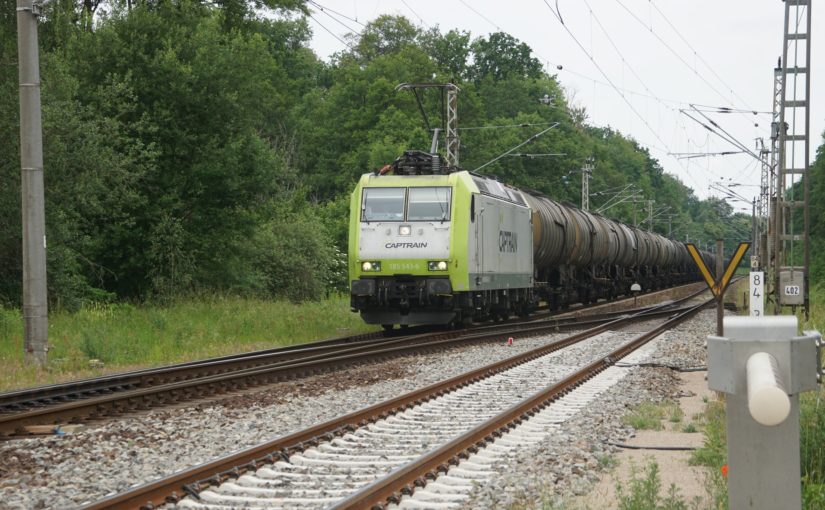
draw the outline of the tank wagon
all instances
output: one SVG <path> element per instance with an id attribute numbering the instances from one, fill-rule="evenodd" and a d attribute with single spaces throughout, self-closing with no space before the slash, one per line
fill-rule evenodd
<path id="1" fill-rule="evenodd" d="M 494 178 L 465 171 L 442 172 L 437 156 L 417 151 L 410 151 L 380 172 L 363 175 L 351 197 L 349 240 L 349 267 L 352 307 L 368 323 L 392 325 L 467 323 L 473 320 L 504 318 L 512 314 L 525 315 L 543 299 L 554 309 L 627 294 L 636 282 L 645 292 L 698 279 L 699 275 L 683 243 L 555 201 L 543 195 L 503 184 Z M 706 263 L 713 264 L 713 256 L 705 253 Z"/>

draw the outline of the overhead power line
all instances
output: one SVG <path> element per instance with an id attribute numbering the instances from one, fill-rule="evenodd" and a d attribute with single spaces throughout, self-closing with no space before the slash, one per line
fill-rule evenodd
<path id="1" fill-rule="evenodd" d="M 358 24 L 366 28 L 366 24 L 363 23 L 354 18 L 352 18 L 346 15 L 334 10 L 322 5 L 317 2 L 313 0 L 308 0 L 308 4 L 309 3 L 313 5 L 319 9 L 323 11 L 328 11 L 333 13 L 343 18 Z"/>
<path id="2" fill-rule="evenodd" d="M 706 111 L 704 112 L 725 114 L 732 113 L 739 113 L 755 115 L 765 115 L 770 116 L 773 112 L 741 109 L 734 108 L 723 106 L 711 106 L 691 103 L 697 110 Z"/>
<path id="3" fill-rule="evenodd" d="M 476 126 L 470 127 L 462 127 L 456 128 L 459 130 L 474 130 L 493 129 L 516 128 L 528 127 L 545 126 L 555 124 L 555 122 L 548 122 L 546 123 L 525 123 L 505 125 Z"/>
<path id="4" fill-rule="evenodd" d="M 693 116 L 685 110 L 681 110 L 682 113 L 701 125 L 706 129 L 712 132 L 724 140 L 750 155 L 756 160 L 761 162 L 762 160 L 760 156 L 756 154 L 717 123 L 702 111 L 697 109 L 691 105 L 693 112 L 697 113 L 708 122 L 711 126 Z"/>
<path id="5" fill-rule="evenodd" d="M 497 31 L 503 31 L 497 24 L 481 13 L 468 4 L 463 0 L 459 0 L 462 4 L 483 19 L 496 28 Z"/>
<path id="6" fill-rule="evenodd" d="M 656 6 L 655 2 L 649 2 L 652 6 L 661 16 L 683 42 L 690 48 L 693 53 L 711 72 L 720 82 L 750 110 L 752 110 L 747 103 L 731 86 L 727 84 L 708 62 L 704 59 L 681 33 L 663 12 Z"/>
<path id="7" fill-rule="evenodd" d="M 676 116 L 675 121 L 677 125 L 681 128 L 689 142 L 695 144 L 691 138 L 684 124 L 679 121 L 679 113 L 676 109 L 665 104 L 647 85 L 645 81 L 636 71 L 620 50 L 593 10 L 588 1 L 584 0 L 584 2 L 597 25 L 621 60 L 623 64 L 627 66 L 631 73 L 647 92 L 653 98 L 663 107 L 670 110 Z"/>
<path id="8" fill-rule="evenodd" d="M 711 152 L 702 152 L 672 153 L 668 154 L 675 157 L 678 159 L 687 159 L 709 157 L 742 154 L 746 152 L 741 150 L 739 151 L 733 151 Z"/>
<path id="9" fill-rule="evenodd" d="M 620 0 L 615 0 L 628 14 L 644 27 L 669 51 L 684 65 L 698 77 L 711 89 L 726 102 L 731 103 L 726 96 L 717 89 L 704 75 L 700 73 L 693 67 L 669 44 L 653 29 L 653 27 L 648 25 L 632 11 Z"/>
<path id="10" fill-rule="evenodd" d="M 492 159 L 480 166 L 473 171 L 477 172 L 504 157 L 509 155 L 518 149 L 525 145 L 534 141 L 547 132 L 559 125 L 559 123 L 557 122 L 540 132 L 533 135 L 529 138 L 523 142 L 510 149 L 498 156 Z"/>
<path id="11" fill-rule="evenodd" d="M 640 119 L 663 146 L 667 147 L 667 144 L 652 127 L 648 122 L 627 99 L 598 63 L 592 55 L 583 45 L 564 22 L 560 14 L 554 10 L 547 0 L 543 1 L 560 22 L 562 26 L 581 50 L 590 60 L 603 77 L 624 101 L 635 115 Z"/>
<path id="12" fill-rule="evenodd" d="M 412 8 L 405 0 L 401 0 L 401 1 L 413 15 L 417 17 L 421 23 L 429 28 L 430 28 L 430 24 L 429 26 L 419 14 L 414 10 Z"/>
<path id="13" fill-rule="evenodd" d="M 358 32 L 358 30 L 354 29 L 348 25 L 344 23 L 334 16 L 328 12 L 327 11 L 327 10 L 323 8 L 319 8 L 320 12 L 321 12 L 337 23 L 339 24 L 354 34 Z"/>
<path id="14" fill-rule="evenodd" d="M 346 46 L 351 50 L 353 50 L 352 46 L 340 37 L 329 29 L 319 21 L 311 14 L 308 15 L 314 21 L 322 28 L 340 42 Z"/>
<path id="15" fill-rule="evenodd" d="M 544 0 L 544 2 L 568 34 L 580 49 L 590 60 L 593 65 L 627 105 L 630 109 L 642 122 L 665 149 L 659 149 L 666 154 L 672 152 L 669 146 L 661 137 L 656 130 L 654 130 L 645 117 L 641 115 L 638 111 L 611 79 L 600 65 L 596 61 L 592 55 L 583 45 L 564 22 L 558 8 L 554 9 L 547 0 Z M 700 186 L 698 182 L 688 169 L 683 166 L 679 160 L 674 158 L 674 160 L 697 185 Z"/>

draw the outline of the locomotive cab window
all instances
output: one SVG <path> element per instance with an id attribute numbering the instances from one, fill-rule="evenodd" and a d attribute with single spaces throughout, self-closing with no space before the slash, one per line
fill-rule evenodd
<path id="1" fill-rule="evenodd" d="M 373 221 L 403 221 L 404 217 L 405 193 L 405 188 L 365 188 L 364 191 L 362 205 L 362 221 L 368 222 Z"/>
<path id="2" fill-rule="evenodd" d="M 451 188 L 447 187 L 415 187 L 409 189 L 408 207 L 407 216 L 407 221 L 448 221 L 450 218 L 450 208 Z"/>

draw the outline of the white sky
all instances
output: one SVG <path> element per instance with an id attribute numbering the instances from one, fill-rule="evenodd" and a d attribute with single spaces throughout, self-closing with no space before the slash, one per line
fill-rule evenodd
<path id="1" fill-rule="evenodd" d="M 506 32 L 529 45 L 551 73 L 557 73 L 562 85 L 574 94 L 574 102 L 586 107 L 592 124 L 612 126 L 647 146 L 668 173 L 675 174 L 701 198 L 721 195 L 708 189 L 710 183 L 722 180 L 746 185 L 733 189 L 748 199 L 757 194 L 761 171 L 759 163 L 746 154 L 678 160 L 667 153 L 738 151 L 678 111 L 690 103 L 757 110 L 766 114 L 707 114 L 751 150 L 756 137 L 763 137 L 769 145 L 774 69 L 782 52 L 784 4 L 781 0 L 563 0 L 557 2 L 566 26 L 614 84 L 624 91 L 624 101 L 554 16 L 547 4 L 556 7 L 556 0 L 356 0 L 317 0 L 310 23 L 314 34 L 311 46 L 322 59 L 346 47 L 326 30 L 340 37 L 382 14 L 402 15 L 425 28 L 437 25 L 443 33 L 455 28 L 471 32 L 474 38 L 498 31 Z M 825 103 L 822 99 L 825 79 L 822 48 L 825 37 L 825 11 L 812 10 L 811 163 L 825 127 Z M 328 10 L 321 12 L 317 4 L 353 19 L 341 17 Z M 621 55 L 612 47 L 611 38 Z"/>

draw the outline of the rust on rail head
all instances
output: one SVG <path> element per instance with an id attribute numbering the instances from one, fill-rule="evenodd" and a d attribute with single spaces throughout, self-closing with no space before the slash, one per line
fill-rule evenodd
<path id="1" fill-rule="evenodd" d="M 645 317 L 640 315 L 622 317 L 541 347 L 431 385 L 399 397 L 369 407 L 272 441 L 175 474 L 171 476 L 104 499 L 100 501 L 83 507 L 83 510 L 124 509 L 139 508 L 147 503 L 162 504 L 171 493 L 192 490 L 192 484 L 203 481 L 218 474 L 225 473 L 239 466 L 249 466 L 251 462 L 269 458 L 273 453 L 282 452 L 290 453 L 302 450 L 301 445 L 329 434 L 340 434 L 376 420 L 382 415 L 389 415 L 417 400 L 426 400 L 437 394 L 452 391 L 469 381 L 489 376 L 534 358 L 560 349 L 600 333 L 618 325 Z M 406 481 L 406 485 L 414 484 L 414 480 L 426 478 L 430 470 L 447 470 L 450 462 L 455 462 L 454 457 L 445 455 L 426 470 L 416 472 L 415 476 Z M 495 434 L 504 425 L 500 424 L 489 429 L 463 447 L 461 451 L 477 443 L 479 439 Z M 514 334 L 534 334 L 543 327 L 537 327 Z M 530 406 L 529 411 L 538 406 Z"/>
<path id="2" fill-rule="evenodd" d="M 416 461 L 407 464 L 393 471 L 385 477 L 367 486 L 331 508 L 335 510 L 353 510 L 380 506 L 389 501 L 398 499 L 400 488 L 407 487 L 427 473 L 446 465 L 456 463 L 460 456 L 470 451 L 478 442 L 507 429 L 509 425 L 518 419 L 545 406 L 568 392 L 574 387 L 593 377 L 630 353 L 668 329 L 695 315 L 699 310 L 713 301 L 711 300 L 688 310 L 615 350 L 605 357 L 592 363 L 531 397 L 515 405 Z"/>

